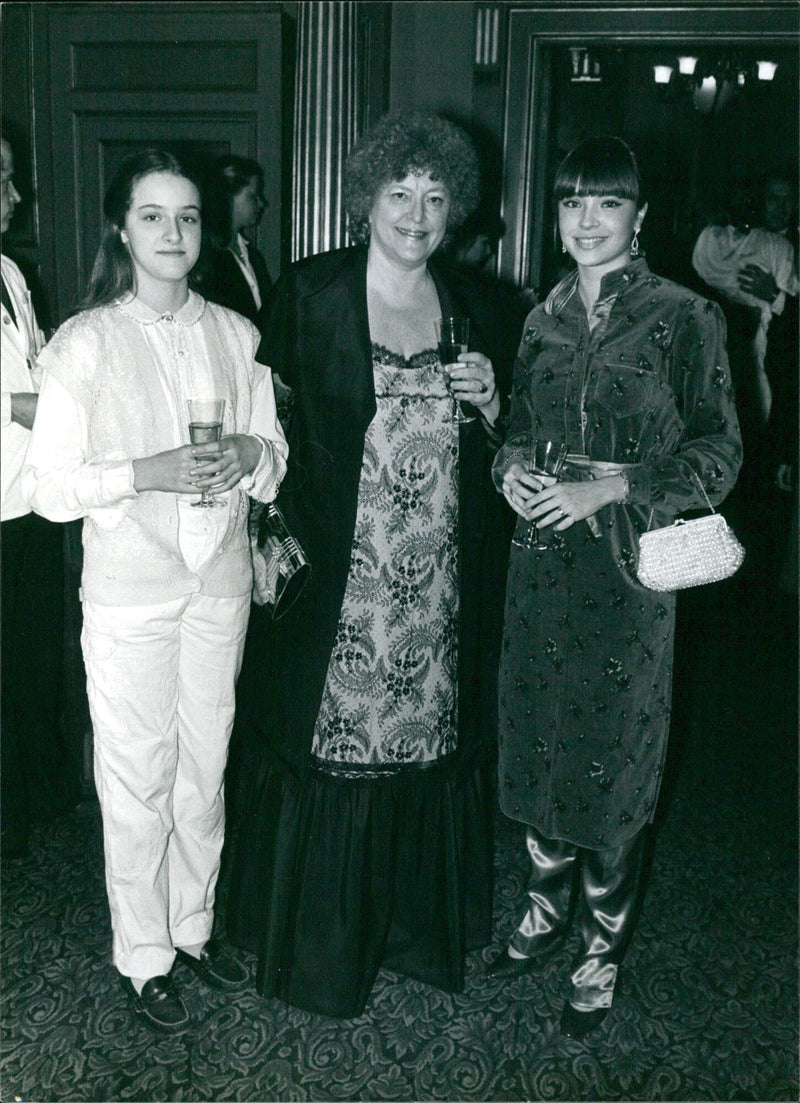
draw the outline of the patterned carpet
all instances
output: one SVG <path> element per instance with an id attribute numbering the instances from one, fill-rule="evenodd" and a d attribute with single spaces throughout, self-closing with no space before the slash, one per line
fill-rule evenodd
<path id="1" fill-rule="evenodd" d="M 465 993 L 454 997 L 383 972 L 362 1018 L 346 1023 L 317 1017 L 248 992 L 233 999 L 205 991 L 191 974 L 179 975 L 197 1029 L 180 1039 L 160 1041 L 132 1021 L 110 962 L 110 937 L 103 881 L 101 827 L 93 802 L 36 829 L 31 860 L 6 864 L 2 871 L 2 1100 L 48 1101 L 531 1100 L 798 1100 L 796 686 L 796 651 L 772 613 L 727 619 L 731 590 L 713 587 L 684 614 L 676 678 L 676 711 L 671 758 L 657 823 L 649 892 L 623 975 L 623 989 L 601 1031 L 582 1042 L 562 1038 L 557 1028 L 575 939 L 542 967 L 541 975 L 507 982 L 486 979 L 482 970 L 491 948 L 470 956 Z M 498 816 L 495 946 L 509 936 L 519 911 L 526 872 L 519 828 Z"/>

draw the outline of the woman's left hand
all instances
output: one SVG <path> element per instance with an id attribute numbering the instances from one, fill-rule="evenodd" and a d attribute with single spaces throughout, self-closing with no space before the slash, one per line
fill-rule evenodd
<path id="1" fill-rule="evenodd" d="M 578 482 L 555 482 L 545 487 L 530 499 L 530 507 L 526 513 L 527 519 L 535 521 L 539 528 L 553 526 L 556 531 L 564 531 L 574 524 L 591 516 L 604 506 L 613 502 L 623 500 L 626 490 L 625 482 L 620 475 Z"/>
<path id="2" fill-rule="evenodd" d="M 449 376 L 451 393 L 458 401 L 467 402 L 476 407 L 489 422 L 493 423 L 499 414 L 500 404 L 492 363 L 485 355 L 479 352 L 469 352 L 460 354 L 456 363 L 445 366 L 445 370 Z"/>
<path id="3" fill-rule="evenodd" d="M 192 453 L 198 462 L 190 473 L 194 484 L 201 490 L 206 489 L 224 492 L 236 486 L 243 477 L 252 473 L 258 464 L 261 457 L 262 447 L 260 442 L 255 436 L 244 434 L 233 434 L 223 438 L 218 442 L 196 446 Z"/>

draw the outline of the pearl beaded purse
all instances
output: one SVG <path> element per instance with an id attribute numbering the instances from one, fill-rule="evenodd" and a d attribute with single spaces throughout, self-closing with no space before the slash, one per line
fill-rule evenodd
<path id="1" fill-rule="evenodd" d="M 745 550 L 721 514 L 716 513 L 698 477 L 697 481 L 712 515 L 686 521 L 679 519 L 669 526 L 651 531 L 649 529 L 653 514 L 651 510 L 647 531 L 640 536 L 637 577 L 645 587 L 658 591 L 672 591 L 719 581 L 733 575 L 743 562 Z"/>

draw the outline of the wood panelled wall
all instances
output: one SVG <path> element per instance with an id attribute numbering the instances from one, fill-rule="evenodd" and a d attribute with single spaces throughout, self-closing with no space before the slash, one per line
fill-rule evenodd
<path id="1" fill-rule="evenodd" d="M 54 231 L 59 246 L 55 261 L 55 280 L 60 314 L 69 309 L 77 292 L 85 285 L 102 229 L 102 198 L 117 166 L 126 153 L 143 146 L 165 144 L 209 157 L 230 152 L 253 158 L 263 165 L 267 206 L 258 228 L 258 243 L 272 271 L 281 268 L 281 240 L 288 224 L 283 185 L 284 127 L 291 126 L 292 81 L 286 70 L 286 40 L 293 32 L 279 3 L 224 5 L 144 2 L 135 4 L 47 4 L 46 38 L 35 43 L 34 70 L 46 69 L 49 95 L 37 114 L 36 147 L 52 157 L 54 209 L 58 214 Z M 70 223 L 66 234 L 61 219 Z"/>
<path id="2" fill-rule="evenodd" d="M 798 4 L 776 0 L 678 0 L 649 3 L 523 0 L 490 3 L 467 0 L 369 0 L 233 3 L 12 3 L 3 3 L 3 113 L 14 132 L 26 207 L 16 217 L 9 244 L 33 272 L 38 265 L 49 299 L 44 316 L 51 325 L 61 320 L 77 296 L 99 233 L 101 193 L 110 171 L 130 144 L 169 138 L 214 152 L 228 150 L 256 157 L 265 168 L 269 204 L 257 240 L 275 276 L 291 259 L 345 242 L 340 170 L 347 151 L 369 122 L 384 110 L 408 107 L 441 111 L 469 128 L 482 153 L 485 191 L 507 224 L 499 255 L 500 272 L 520 283 L 538 288 L 547 247 L 547 190 L 555 127 L 549 59 L 575 42 L 631 49 L 694 42 L 780 43 L 797 46 Z M 636 140 L 657 150 L 663 135 L 643 131 Z M 492 27 L 492 43 L 475 38 L 480 28 Z"/>
<path id="3" fill-rule="evenodd" d="M 3 8 L 3 121 L 17 150 L 18 174 L 25 200 L 5 245 L 22 261 L 32 281 L 44 289 L 37 306 L 47 325 L 55 326 L 70 312 L 85 283 L 102 227 L 102 195 L 118 163 L 128 151 L 146 144 L 166 143 L 210 156 L 229 151 L 256 159 L 264 169 L 267 207 L 259 226 L 257 242 L 274 277 L 291 259 L 346 242 L 341 196 L 341 163 L 369 121 L 388 108 L 389 37 L 393 4 L 377 2 L 262 2 L 252 3 L 4 3 Z"/>

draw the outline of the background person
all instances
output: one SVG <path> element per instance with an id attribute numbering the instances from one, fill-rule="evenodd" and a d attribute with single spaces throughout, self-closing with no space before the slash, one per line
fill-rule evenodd
<path id="1" fill-rule="evenodd" d="M 470 316 L 487 344 L 484 350 L 491 359 L 500 390 L 503 395 L 509 395 L 512 370 L 519 342 L 519 335 L 526 317 L 534 303 L 530 294 L 521 290 L 511 281 L 498 276 L 493 269 L 499 243 L 506 228 L 499 215 L 479 209 L 450 236 L 439 258 L 449 286 L 469 307 Z"/>
<path id="2" fill-rule="evenodd" d="M 754 332 L 748 343 L 748 378 L 734 379 L 740 401 L 754 405 L 759 425 L 765 425 L 770 411 L 771 394 L 765 366 L 769 330 L 774 316 L 783 313 L 787 295 L 796 296 L 798 292 L 798 280 L 793 246 L 784 235 L 760 225 L 751 225 L 749 219 L 753 214 L 741 208 L 733 213 L 733 222 L 724 226 L 707 226 L 700 234 L 694 248 L 691 263 L 704 282 L 723 296 L 725 302 L 750 308 L 753 312 Z"/>
<path id="3" fill-rule="evenodd" d="M 796 295 L 787 295 L 783 311 L 772 318 L 766 351 L 765 368 L 771 392 L 770 414 L 767 425 L 763 469 L 771 491 L 759 500 L 760 516 L 766 536 L 764 581 L 773 589 L 776 579 L 781 592 L 790 594 L 795 601 L 782 602 L 781 614 L 791 631 L 795 623 L 796 598 L 798 589 L 798 430 L 800 423 L 798 408 L 798 390 L 800 386 L 800 312 Z M 792 245 L 795 271 L 798 263 L 797 240 L 797 177 L 795 171 L 771 170 L 763 182 L 762 224 L 765 228 L 784 237 Z M 749 289 L 752 294 L 772 304 L 780 291 L 771 281 L 770 273 L 754 269 L 741 275 L 749 278 Z"/>
<path id="4" fill-rule="evenodd" d="M 478 203 L 478 165 L 472 144 L 457 127 L 435 116 L 408 113 L 385 117 L 346 161 L 345 194 L 354 247 L 310 257 L 292 266 L 277 282 L 259 355 L 294 392 L 289 469 L 278 503 L 313 564 L 310 582 L 292 609 L 276 624 L 263 609 L 253 610 L 238 694 L 237 729 L 246 747 L 241 774 L 248 783 L 233 844 L 227 926 L 232 941 L 258 955 L 257 990 L 314 1012 L 343 1017 L 360 1015 L 381 965 L 451 991 L 462 988 L 465 950 L 486 944 L 491 922 L 493 789 L 501 526 L 489 475 L 494 424 L 501 405 L 490 360 L 472 350 L 443 372 L 437 355 L 435 320 L 465 311 L 437 270 L 434 256 L 447 235 Z M 446 377 L 458 395 L 476 406 L 476 420 L 458 427 Z"/>
<path id="5" fill-rule="evenodd" d="M 21 473 L 36 412 L 41 371 L 35 361 L 45 341 L 36 319 L 28 286 L 18 266 L 4 253 L 0 259 L 2 270 L 2 309 L 0 313 L 0 370 L 2 394 L 2 431 L 0 438 L 2 477 L 2 687 L 2 803 L 0 807 L 3 859 L 26 857 L 31 817 L 63 810 L 76 797 L 67 781 L 66 756 L 62 741 L 60 708 L 63 677 L 63 530 L 33 513 L 22 495 Z M 21 197 L 14 184 L 14 157 L 8 140 L 0 138 L 0 220 L 4 238 Z"/>
<path id="6" fill-rule="evenodd" d="M 94 266 L 85 308 L 62 326 L 39 358 L 45 373 L 22 486 L 34 509 L 59 522 L 83 517 L 82 642 L 94 736 L 95 781 L 103 819 L 107 886 L 113 936 L 113 959 L 134 1013 L 154 1029 L 175 1034 L 188 1026 L 188 1012 L 169 974 L 176 958 L 210 986 L 231 990 L 246 984 L 247 971 L 211 937 L 215 890 L 224 830 L 223 777 L 252 584 L 244 489 L 264 501 L 273 498 L 285 467 L 286 444 L 277 421 L 270 373 L 253 360 L 259 334 L 249 321 L 194 294 L 188 282 L 201 248 L 200 188 L 195 173 L 168 152 L 147 150 L 124 159 L 103 202 L 107 225 Z M 188 444 L 188 398 L 224 397 L 223 439 L 206 445 Z M 192 505 L 203 488 L 213 488 L 223 501 L 219 508 L 197 509 Z"/>
<path id="7" fill-rule="evenodd" d="M 778 457 L 777 440 L 785 441 L 784 428 L 796 405 L 798 344 L 800 337 L 797 320 L 798 273 L 793 235 L 794 193 L 788 179 L 776 172 L 762 179 L 755 200 L 749 192 L 738 196 L 733 204 L 730 224 L 708 227 L 700 234 L 693 253 L 693 265 L 704 282 L 700 288 L 719 303 L 726 317 L 728 352 L 744 446 L 744 462 L 737 486 L 726 508 L 749 553 L 737 582 L 748 588 L 772 587 L 775 579 L 776 541 L 785 540 L 789 499 L 774 489 L 776 476 L 786 460 Z M 785 408 L 773 412 L 775 401 Z"/>
<path id="8" fill-rule="evenodd" d="M 526 825 L 526 844 L 531 863 L 527 909 L 508 946 L 489 965 L 490 976 L 511 976 L 534 971 L 566 934 L 575 885 L 580 947 L 560 1025 L 564 1034 L 580 1038 L 600 1025 L 612 1003 L 620 965 L 630 942 L 641 895 L 644 830 L 654 816 L 664 765 L 669 726 L 675 595 L 646 590 L 636 579 L 637 533 L 671 523 L 677 513 L 705 506 L 701 488 L 718 503 L 732 486 L 741 460 L 741 447 L 724 344 L 724 321 L 718 307 L 651 273 L 638 248 L 638 236 L 647 208 L 634 155 L 619 138 L 588 138 L 569 153 L 556 172 L 553 191 L 562 245 L 578 265 L 528 317 L 516 363 L 508 443 L 499 451 L 494 469 L 496 484 L 517 514 L 551 536 L 542 552 L 511 546 L 499 684 L 499 794 L 504 814 Z M 571 452 L 561 481 L 529 475 L 510 441 L 521 432 L 568 444 Z"/>
<path id="9" fill-rule="evenodd" d="M 227 154 L 213 163 L 206 185 L 204 196 L 204 226 L 210 247 L 205 260 L 207 271 L 202 287 L 203 294 L 209 300 L 228 307 L 247 317 L 260 329 L 263 325 L 265 306 L 272 283 L 264 258 L 253 243 L 256 227 L 266 205 L 263 195 L 263 171 L 255 160 Z"/>

